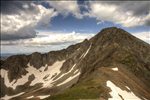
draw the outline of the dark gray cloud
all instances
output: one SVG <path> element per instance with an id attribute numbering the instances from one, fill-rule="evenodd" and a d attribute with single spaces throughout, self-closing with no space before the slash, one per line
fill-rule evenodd
<path id="1" fill-rule="evenodd" d="M 34 10 L 36 9 L 32 6 L 31 7 L 31 2 L 29 1 L 9 1 L 5 0 L 7 1 L 1 1 L 1 14 L 2 16 L 13 15 L 11 16 L 16 15 L 20 15 L 22 11 L 25 12 L 27 12 L 29 14 Z M 27 26 L 25 27 L 24 27 L 20 29 L 17 31 L 1 31 L 1 40 L 14 40 L 19 39 L 32 38 L 36 36 L 36 32 L 31 28 L 28 28 Z M 8 24 L 7 21 L 4 21 L 8 19 L 3 19 L 2 17 L 2 25 L 4 25 L 6 27 L 12 25 L 10 24 L 15 25 L 12 23 Z M 26 6 L 27 8 L 24 7 Z M 11 19 L 14 20 L 16 19 Z M 15 26 L 14 27 L 15 29 Z M 30 33 L 27 33 L 28 32 Z"/>
<path id="2" fill-rule="evenodd" d="M 16 34 L 1 34 L 1 40 L 15 40 L 22 39 L 33 38 L 37 35 L 30 34 L 30 35 L 23 36 Z"/>
<path id="3" fill-rule="evenodd" d="M 25 10 L 26 9 L 22 6 L 24 5 L 25 5 L 25 4 L 29 6 L 30 9 L 34 8 L 30 6 L 30 3 L 32 2 L 26 1 L 15 1 L 11 0 L 13 1 L 9 1 L 5 0 L 7 1 L 1 1 L 1 13 L 4 14 L 18 14 L 21 10 Z"/>
<path id="4" fill-rule="evenodd" d="M 150 20 L 147 20 L 145 24 L 148 26 L 150 26 Z"/>
<path id="5" fill-rule="evenodd" d="M 31 27 L 25 26 L 27 27 L 24 27 L 18 30 L 19 31 L 11 32 L 2 32 L 1 35 L 1 40 L 12 40 L 25 39 L 32 38 L 36 37 L 36 31 L 33 30 L 32 27 Z"/>

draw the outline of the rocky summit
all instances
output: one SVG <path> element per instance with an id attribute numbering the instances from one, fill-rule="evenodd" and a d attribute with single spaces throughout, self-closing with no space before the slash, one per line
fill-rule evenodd
<path id="1" fill-rule="evenodd" d="M 1 83 L 0 92 L 2 100 L 38 100 L 42 99 L 51 100 L 106 100 L 150 100 L 150 45 L 137 38 L 133 36 L 129 33 L 122 29 L 114 27 L 109 27 L 111 28 L 106 28 L 90 39 L 74 45 L 72 45 L 65 49 L 57 51 L 51 51 L 47 53 L 43 54 L 36 52 L 29 55 L 15 55 L 10 57 L 5 60 L 1 61 L 1 72 L 0 77 Z"/>

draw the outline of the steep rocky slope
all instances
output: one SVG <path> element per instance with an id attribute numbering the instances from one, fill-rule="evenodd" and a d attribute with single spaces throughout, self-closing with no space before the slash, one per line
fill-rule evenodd
<path id="1" fill-rule="evenodd" d="M 82 42 L 75 45 L 69 46 L 68 48 L 58 51 L 52 51 L 48 53 L 42 54 L 37 52 L 30 55 L 19 55 L 11 56 L 1 63 L 1 99 L 5 99 L 8 98 L 16 100 L 32 99 L 34 100 L 47 98 L 49 100 L 65 100 L 88 99 L 105 99 L 112 98 L 115 100 L 143 99 L 142 100 L 150 99 L 149 91 L 150 85 L 150 45 L 135 37 L 124 30 L 114 27 L 104 29 L 95 36 L 89 40 L 85 40 Z"/>

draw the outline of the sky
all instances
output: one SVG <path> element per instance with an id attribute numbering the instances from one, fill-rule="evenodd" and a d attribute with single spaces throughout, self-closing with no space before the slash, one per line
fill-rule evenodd
<path id="1" fill-rule="evenodd" d="M 101 29 L 108 27 L 118 27 L 124 29 L 133 35 L 137 37 L 150 44 L 150 1 L 86 1 L 74 1 L 58 1 L 38 0 L 30 1 L 10 1 L 12 0 L 6 1 L 1 1 L 1 54 L 17 54 L 37 52 L 45 53 L 54 50 L 59 50 L 67 47 L 70 45 L 75 44 L 82 41 L 87 38 L 88 39 L 95 35 L 97 33 L 101 31 Z"/>

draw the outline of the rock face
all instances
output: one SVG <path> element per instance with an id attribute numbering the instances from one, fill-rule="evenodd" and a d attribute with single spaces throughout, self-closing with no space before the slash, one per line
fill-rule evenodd
<path id="1" fill-rule="evenodd" d="M 124 30 L 114 27 L 104 29 L 92 38 L 89 40 L 85 40 L 82 42 L 75 45 L 72 45 L 65 49 L 58 51 L 53 51 L 43 54 L 36 52 L 30 55 L 17 55 L 9 57 L 5 61 L 1 61 L 1 99 L 25 100 L 26 99 L 41 99 L 48 98 L 48 100 L 59 100 L 94 99 L 106 99 L 112 98 L 115 100 L 142 99 L 140 100 L 150 99 L 149 91 L 150 85 L 150 45 L 135 37 Z"/>

